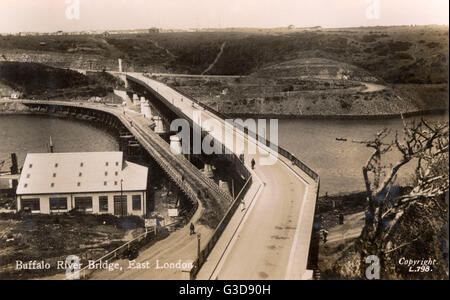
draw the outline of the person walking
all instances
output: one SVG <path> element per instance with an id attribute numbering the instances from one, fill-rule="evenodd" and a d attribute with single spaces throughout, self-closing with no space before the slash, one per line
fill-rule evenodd
<path id="1" fill-rule="evenodd" d="M 328 231 L 324 229 L 322 231 L 323 241 L 324 245 L 327 241 Z"/>
<path id="2" fill-rule="evenodd" d="M 190 228 L 190 235 L 196 234 L 195 233 L 195 227 L 193 223 L 191 223 Z"/>
<path id="3" fill-rule="evenodd" d="M 241 153 L 239 157 L 240 161 L 243 163 L 245 163 L 245 160 L 244 153 Z"/>
<path id="4" fill-rule="evenodd" d="M 342 225 L 344 224 L 344 214 L 341 212 L 339 215 L 339 224 Z"/>

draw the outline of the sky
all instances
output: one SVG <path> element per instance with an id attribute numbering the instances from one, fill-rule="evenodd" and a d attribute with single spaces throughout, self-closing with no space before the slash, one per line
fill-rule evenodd
<path id="1" fill-rule="evenodd" d="M 303 27 L 321 26 L 331 28 L 388 25 L 408 25 L 449 24 L 449 0 L 0 0 L 0 33 L 31 32 L 42 32 L 94 30 L 141 29 L 153 27 L 172 29 L 207 28 L 248 27 L 269 28 L 290 26 Z"/>

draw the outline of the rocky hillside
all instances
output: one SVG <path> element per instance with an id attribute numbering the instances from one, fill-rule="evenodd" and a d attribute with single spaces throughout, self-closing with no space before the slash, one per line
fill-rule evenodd
<path id="1" fill-rule="evenodd" d="M 398 26 L 390 27 L 270 31 L 258 30 L 248 31 L 188 32 L 149 34 L 64 36 L 0 36 L 0 61 L 36 62 L 60 68 L 107 70 L 118 70 L 118 58 L 123 59 L 123 70 L 156 73 L 202 74 L 207 70 L 207 75 L 231 75 L 248 76 L 247 79 L 218 80 L 206 79 L 185 79 L 175 82 L 179 88 L 224 113 L 233 114 L 258 114 L 280 116 L 371 115 L 416 111 L 447 110 L 448 80 L 448 26 Z M 375 88 L 364 86 L 367 82 L 381 84 L 387 88 Z"/>
<path id="2" fill-rule="evenodd" d="M 75 71 L 56 68 L 41 64 L 33 63 L 7 62 L 0 62 L 0 81 L 2 85 L 16 91 L 20 92 L 22 98 L 51 99 L 88 99 L 92 97 L 107 97 L 114 90 L 112 89 L 124 84 L 114 77 L 106 73 L 94 73 L 85 75 Z"/>
<path id="3" fill-rule="evenodd" d="M 407 97 L 399 97 L 390 86 L 386 85 L 381 79 L 358 67 L 328 59 L 316 58 L 312 59 L 298 59 L 268 66 L 249 76 L 243 77 L 202 78 L 170 77 L 159 76 L 158 78 L 190 95 L 222 113 L 233 116 L 263 115 L 267 116 L 286 117 L 339 116 L 383 115 L 413 112 L 421 109 Z"/>
<path id="4" fill-rule="evenodd" d="M 247 75 L 257 71 L 266 66 L 302 58 L 326 58 L 357 66 L 386 81 L 394 83 L 444 83 L 448 81 L 448 26 L 401 26 L 395 27 L 354 28 L 344 29 L 297 30 L 267 33 L 263 31 L 245 32 L 189 32 L 153 34 L 62 36 L 0 36 L 0 60 L 32 61 L 63 67 L 90 69 L 105 69 L 118 70 L 117 58 L 123 58 L 126 70 L 137 70 L 151 72 L 164 71 L 178 73 L 200 74 L 217 59 L 218 54 L 222 53 L 208 74 L 235 75 Z"/>

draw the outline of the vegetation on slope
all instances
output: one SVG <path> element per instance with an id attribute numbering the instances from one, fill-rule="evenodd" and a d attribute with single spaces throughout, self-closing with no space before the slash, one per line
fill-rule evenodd
<path id="1" fill-rule="evenodd" d="M 184 73 L 201 74 L 215 59 L 220 50 L 222 44 L 226 43 L 222 55 L 209 74 L 234 75 L 246 75 L 252 73 L 265 66 L 299 58 L 325 58 L 358 66 L 391 83 L 448 83 L 448 26 L 424 26 L 412 27 L 395 27 L 355 28 L 343 30 L 290 31 L 277 33 L 251 32 L 192 32 L 149 34 L 78 36 L 36 36 L 26 37 L 6 36 L 0 37 L 0 51 L 23 49 L 42 52 L 52 52 L 97 55 L 108 59 L 124 58 L 129 65 L 142 68 L 156 66 L 164 66 L 167 71 Z"/>
<path id="2" fill-rule="evenodd" d="M 85 99 L 93 97 L 104 97 L 111 93 L 113 88 L 121 85 L 120 81 L 106 73 L 95 73 L 84 75 L 75 71 L 55 68 L 40 64 L 34 63 L 4 62 L 0 62 L 0 80 L 5 84 L 21 92 L 24 98 L 51 99 Z"/>

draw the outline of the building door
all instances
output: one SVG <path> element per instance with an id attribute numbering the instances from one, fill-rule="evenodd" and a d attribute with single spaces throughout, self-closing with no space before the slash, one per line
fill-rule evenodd
<path id="1" fill-rule="evenodd" d="M 120 196 L 120 195 L 118 196 L 114 196 L 114 215 L 119 216 L 126 216 L 127 214 L 127 197 L 126 195 Z"/>

